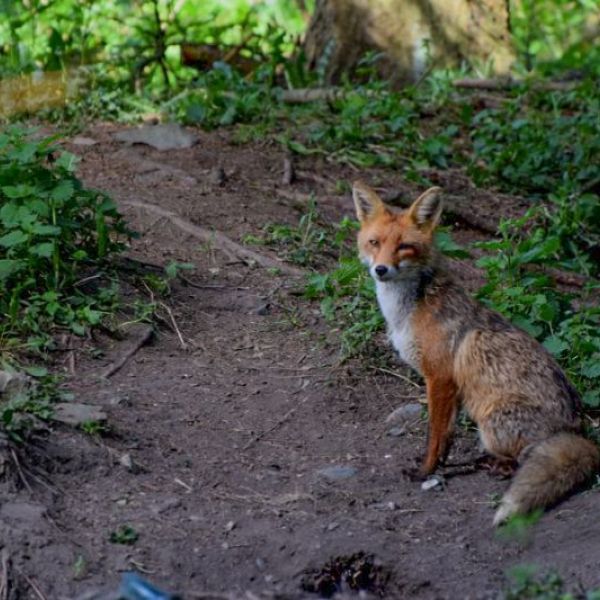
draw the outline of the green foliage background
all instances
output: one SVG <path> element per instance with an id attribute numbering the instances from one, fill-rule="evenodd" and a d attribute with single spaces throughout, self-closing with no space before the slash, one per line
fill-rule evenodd
<path id="1" fill-rule="evenodd" d="M 600 236 L 600 53 L 598 35 L 600 0 L 524 0 L 510 2 L 512 36 L 519 57 L 513 72 L 523 83 L 497 95 L 492 107 L 481 106 L 476 93 L 454 89 L 452 81 L 460 76 L 481 76 L 475 67 L 432 71 L 416 85 L 397 91 L 379 78 L 374 68 L 377 56 L 365 55 L 354 78 L 346 77 L 336 99 L 290 107 L 280 101 L 284 89 L 323 85 L 323 64 L 310 72 L 297 41 L 306 26 L 302 3 L 309 13 L 314 3 L 293 1 L 207 0 L 0 0 L 0 78 L 37 71 L 62 70 L 66 77 L 81 75 L 85 94 L 64 108 L 42 114 L 73 130 L 93 118 L 136 121 L 149 112 L 205 128 L 232 127 L 238 143 L 268 137 L 299 155 L 317 155 L 361 169 L 386 168 L 425 187 L 430 170 L 459 169 L 480 187 L 501 190 L 524 198 L 531 209 L 520 219 L 502 224 L 495 239 L 480 245 L 488 281 L 478 296 L 520 324 L 556 355 L 580 389 L 588 407 L 600 407 L 600 317 L 598 308 Z M 4 344 L 21 336 L 48 343 L 53 327 L 79 328 L 96 324 L 112 301 L 106 296 L 82 297 L 74 285 L 89 262 L 101 262 L 120 247 L 108 244 L 125 229 L 108 198 L 82 188 L 63 158 L 49 167 L 46 158 L 55 152 L 51 141 L 33 143 L 26 134 L 8 130 L 3 139 L 0 228 L 2 303 Z M 340 325 L 343 358 L 367 351 L 365 344 L 381 326 L 370 283 L 351 251 L 352 227 L 345 221 L 330 231 L 318 222 L 318 212 L 312 207 L 295 229 L 271 223 L 264 236 L 247 242 L 284 245 L 291 258 L 310 268 L 332 235 L 331 251 L 339 253 L 340 264 L 311 277 L 306 296 L 319 302 L 325 318 Z M 250 75 L 220 61 L 203 71 L 181 66 L 179 44 L 184 41 L 210 45 L 224 54 L 239 45 L 244 56 L 258 65 Z M 547 268 L 577 272 L 589 281 L 577 293 L 558 288 Z M 65 210 L 60 225 L 48 220 L 45 209 L 51 202 Z M 571 81 L 571 89 L 548 91 L 542 87 L 550 78 Z M 462 254 L 446 235 L 440 239 L 445 252 Z M 17 208 L 33 215 L 31 222 L 15 217 Z M 16 324 L 27 323 L 28 331 L 16 332 Z"/>

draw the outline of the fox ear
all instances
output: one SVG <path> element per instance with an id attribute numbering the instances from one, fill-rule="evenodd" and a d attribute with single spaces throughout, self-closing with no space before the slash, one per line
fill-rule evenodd
<path id="1" fill-rule="evenodd" d="M 385 205 L 374 190 L 361 181 L 355 181 L 352 190 L 357 217 L 360 222 L 364 222 L 368 217 L 379 211 L 384 209 Z"/>
<path id="2" fill-rule="evenodd" d="M 432 231 L 439 223 L 443 208 L 443 204 L 441 198 L 442 189 L 438 187 L 432 187 L 426 191 L 412 204 L 408 210 L 409 216 L 419 229 Z"/>

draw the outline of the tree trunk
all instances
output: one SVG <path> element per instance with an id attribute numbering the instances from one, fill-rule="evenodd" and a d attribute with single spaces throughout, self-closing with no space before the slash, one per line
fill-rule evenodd
<path id="1" fill-rule="evenodd" d="M 417 80 L 431 67 L 457 66 L 464 61 L 478 65 L 488 64 L 494 74 L 505 74 L 515 58 L 509 31 L 508 0 L 316 0 L 315 10 L 305 39 L 305 50 L 310 66 L 323 71 L 327 83 L 337 83 L 342 73 L 353 69 L 366 51 L 373 50 L 384 55 L 376 61 L 378 70 L 398 84 Z"/>

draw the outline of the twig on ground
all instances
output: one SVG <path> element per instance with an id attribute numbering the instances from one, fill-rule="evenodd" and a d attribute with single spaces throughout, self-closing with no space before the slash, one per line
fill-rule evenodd
<path id="1" fill-rule="evenodd" d="M 2 548 L 0 555 L 0 566 L 1 570 L 0 579 L 0 600 L 8 600 L 10 591 L 10 581 L 9 577 L 10 557 L 8 550 L 6 548 Z"/>
<path id="2" fill-rule="evenodd" d="M 258 434 L 251 439 L 242 449 L 244 451 L 248 449 L 265 437 L 267 435 L 277 429 L 286 422 L 307 399 L 307 397 L 301 400 L 278 420 L 273 426 L 266 430 Z"/>
<path id="3" fill-rule="evenodd" d="M 299 177 L 312 180 L 318 183 L 325 185 L 330 185 L 334 182 L 328 178 L 319 174 L 303 170 L 299 170 L 295 172 Z"/>
<path id="4" fill-rule="evenodd" d="M 27 489 L 31 493 L 33 493 L 32 489 L 28 482 L 26 478 L 15 450 L 12 447 L 10 450 L 13 461 L 18 474 L 23 484 Z"/>
<path id="5" fill-rule="evenodd" d="M 153 333 L 152 327 L 148 326 L 144 326 L 141 330 L 138 336 L 129 347 L 125 349 L 121 356 L 107 367 L 99 376 L 103 378 L 108 378 L 117 373 L 136 352 L 143 346 L 151 340 Z"/>
<path id="6" fill-rule="evenodd" d="M 283 170 L 282 183 L 285 185 L 291 185 L 295 180 L 295 171 L 293 162 L 291 157 L 289 156 L 284 158 L 283 166 Z"/>
<path id="7" fill-rule="evenodd" d="M 421 390 L 421 386 L 413 381 L 408 377 L 390 369 L 382 367 L 372 367 L 377 371 L 385 373 L 400 379 L 416 388 L 417 389 Z"/>
<path id="8" fill-rule="evenodd" d="M 454 87 L 466 89 L 504 90 L 508 91 L 526 83 L 525 81 L 510 79 L 481 79 L 465 78 L 453 81 Z M 567 91 L 575 88 L 578 82 L 568 81 L 552 81 L 548 82 L 531 82 L 532 89 L 546 91 Z"/>
<path id="9" fill-rule="evenodd" d="M 346 92 L 339 88 L 301 88 L 297 89 L 285 90 L 282 92 L 281 99 L 284 103 L 293 104 L 297 104 L 308 103 L 316 101 L 332 101 L 343 96 Z"/>
<path id="10" fill-rule="evenodd" d="M 20 570 L 21 574 L 39 599 L 40 600 L 48 600 L 44 593 L 41 590 L 35 581 Z"/>
<path id="11" fill-rule="evenodd" d="M 206 243 L 215 245 L 219 249 L 231 260 L 254 263 L 265 268 L 275 268 L 284 273 L 297 276 L 304 275 L 304 271 L 253 251 L 239 244 L 220 232 L 203 228 L 188 221 L 173 212 L 156 205 L 136 200 L 126 200 L 123 204 L 164 216 L 175 226 L 192 236 Z"/>
<path id="12" fill-rule="evenodd" d="M 158 302 L 165 310 L 169 316 L 171 322 L 174 330 L 179 340 L 182 349 L 187 351 L 188 347 L 185 341 L 177 324 L 176 320 L 172 311 L 164 302 Z"/>

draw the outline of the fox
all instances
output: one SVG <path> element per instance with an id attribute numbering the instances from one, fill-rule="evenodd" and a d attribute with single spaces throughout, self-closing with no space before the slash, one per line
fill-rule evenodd
<path id="1" fill-rule="evenodd" d="M 401 360 L 421 374 L 425 381 L 428 407 L 427 448 L 419 473 L 423 477 L 430 475 L 447 456 L 458 410 L 462 407 L 477 426 L 482 447 L 498 467 L 507 468 L 514 476 L 495 513 L 493 524 L 497 527 L 512 517 L 552 506 L 590 480 L 600 467 L 600 450 L 593 442 L 583 437 L 580 396 L 552 356 L 538 341 L 497 313 L 480 303 L 458 284 L 444 267 L 443 260 L 435 245 L 434 234 L 443 212 L 442 191 L 439 187 L 428 188 L 405 211 L 386 205 L 373 188 L 360 181 L 353 183 L 352 194 L 359 225 L 357 240 L 359 257 L 374 280 L 379 307 L 386 321 L 389 339 Z"/>

